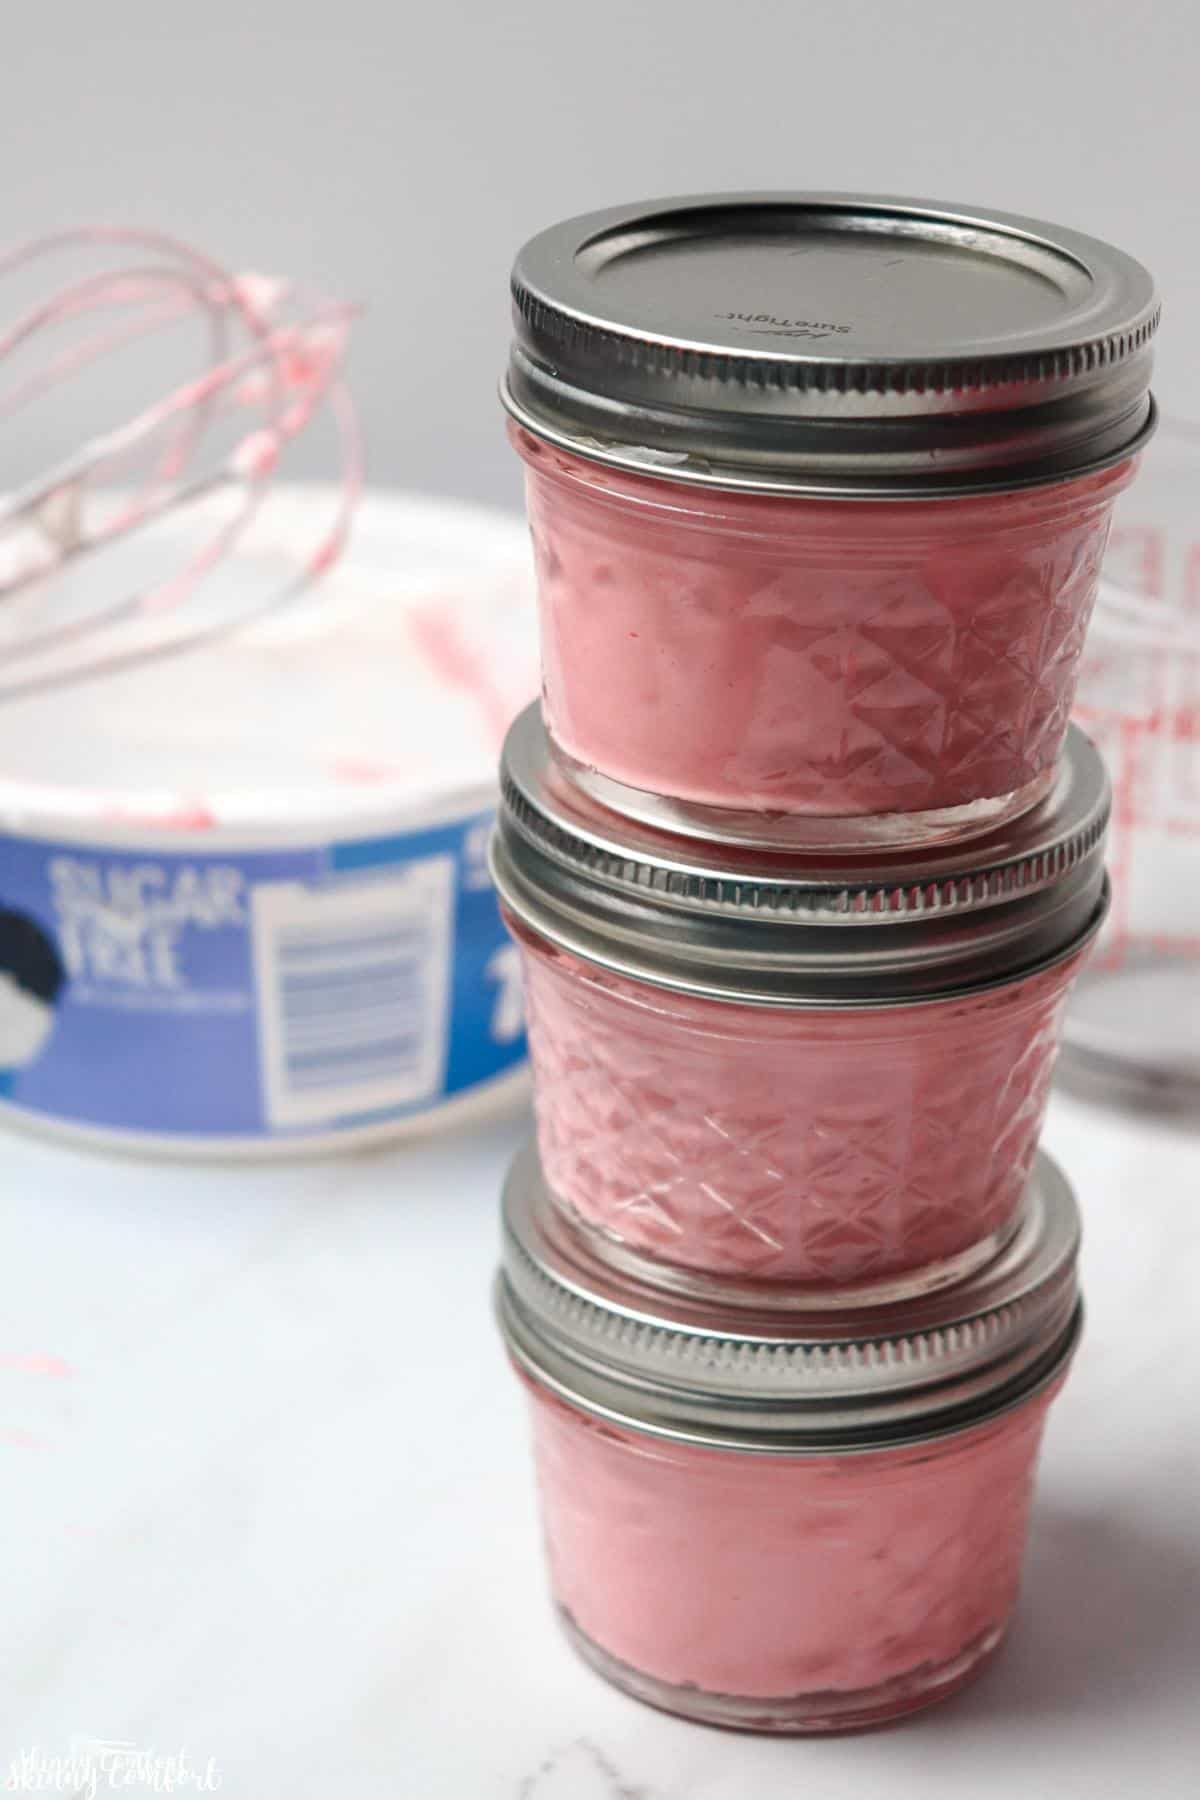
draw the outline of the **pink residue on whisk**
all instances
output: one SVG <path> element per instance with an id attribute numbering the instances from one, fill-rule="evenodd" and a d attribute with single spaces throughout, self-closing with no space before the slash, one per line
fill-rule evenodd
<path id="1" fill-rule="evenodd" d="M 202 253 L 166 234 L 122 227 L 92 226 L 45 235 L 0 255 L 0 278 L 66 252 L 136 253 L 139 262 L 63 282 L 14 320 L 0 325 L 0 362 L 47 331 L 104 315 L 103 324 L 75 344 L 48 354 L 41 368 L 0 395 L 0 420 L 8 420 L 36 398 L 113 351 L 187 318 L 205 321 L 211 346 L 208 365 L 115 428 L 92 438 L 0 502 L 0 530 L 30 529 L 35 547 L 0 576 L 0 603 L 42 583 L 72 560 L 111 545 L 142 527 L 224 492 L 236 497 L 233 518 L 204 529 L 200 541 L 171 576 L 80 616 L 10 637 L 0 653 L 0 701 L 211 642 L 287 604 L 329 568 L 342 552 L 362 482 L 362 455 L 357 420 L 340 372 L 353 308 L 340 303 L 306 301 L 290 283 L 255 273 L 234 275 Z M 323 405 L 329 409 L 340 444 L 341 482 L 333 516 L 307 551 L 298 552 L 294 572 L 234 620 L 227 618 L 124 644 L 104 641 L 113 628 L 174 613 L 238 543 L 260 510 L 283 453 Z M 93 524 L 88 515 L 92 482 L 125 480 L 136 458 L 143 458 L 130 498 Z M 200 452 L 213 425 L 224 418 L 237 426 L 234 447 L 201 465 Z"/>

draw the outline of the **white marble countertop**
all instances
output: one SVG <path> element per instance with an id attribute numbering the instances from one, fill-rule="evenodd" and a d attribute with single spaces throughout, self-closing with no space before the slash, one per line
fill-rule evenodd
<path id="1" fill-rule="evenodd" d="M 856 1739 L 763 1741 L 676 1723 L 608 1689 L 560 1644 L 545 1595 L 521 1400 L 498 1349 L 489 1310 L 497 1185 L 524 1118 L 347 1161 L 205 1168 L 96 1158 L 19 1136 L 0 1140 L 3 1309 L 0 1331 L 0 1452 L 4 1465 L 0 1792 L 23 1753 L 26 1791 L 67 1791 L 46 1761 L 88 1743 L 122 1743 L 212 1769 L 225 1796 L 428 1800 L 738 1800 L 945 1797 L 1195 1795 L 1200 1764 L 1200 1342 L 1200 1134 L 1130 1120 L 1056 1097 L 1046 1140 L 1078 1185 L 1087 1215 L 1088 1340 L 1050 1428 L 1022 1611 L 1005 1652 L 978 1686 L 902 1728 Z M 146 1775 L 121 1791 L 154 1791 Z"/>

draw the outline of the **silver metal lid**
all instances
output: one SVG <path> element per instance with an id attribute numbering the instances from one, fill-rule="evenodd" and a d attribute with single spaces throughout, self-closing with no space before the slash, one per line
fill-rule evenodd
<path id="1" fill-rule="evenodd" d="M 935 1294 L 860 1310 L 839 1311 L 699 1302 L 612 1269 L 564 1219 L 545 1187 L 531 1146 L 519 1154 L 509 1174 L 503 1201 L 503 1256 L 497 1299 L 502 1331 L 514 1360 L 538 1382 L 588 1412 L 659 1436 L 757 1451 L 862 1449 L 935 1437 L 977 1423 L 1029 1397 L 1058 1373 L 1077 1341 L 1081 1320 L 1076 1270 L 1080 1232 L 1078 1211 L 1065 1177 L 1045 1155 L 1039 1155 L 1016 1231 L 996 1257 L 965 1280 Z"/>
<path id="2" fill-rule="evenodd" d="M 1055 785 L 1025 816 L 968 843 L 869 857 L 802 855 L 684 839 L 610 812 L 578 787 L 554 755 L 536 704 L 520 715 L 508 733 L 501 764 L 502 801 L 491 866 L 500 895 L 516 919 L 562 948 L 620 974 L 720 999 L 784 1006 L 878 1006 L 953 996 L 1024 975 L 1070 954 L 1098 928 L 1108 902 L 1102 856 L 1111 796 L 1102 761 L 1089 738 L 1072 726 Z"/>
<path id="3" fill-rule="evenodd" d="M 517 256 L 512 279 L 516 336 L 502 396 L 513 417 L 541 438 L 596 461 L 711 486 L 857 497 L 907 497 L 1013 488 L 1098 470 L 1135 452 L 1153 429 L 1150 342 L 1160 314 L 1151 276 L 1136 260 L 1100 240 L 1017 215 L 887 196 L 759 192 L 681 197 L 594 212 L 557 224 L 530 240 Z"/>

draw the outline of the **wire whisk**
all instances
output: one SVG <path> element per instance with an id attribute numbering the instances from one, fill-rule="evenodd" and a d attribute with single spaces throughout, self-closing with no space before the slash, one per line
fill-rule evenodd
<path id="1" fill-rule="evenodd" d="M 191 246 L 163 233 L 116 226 L 88 226 L 41 236 L 0 254 L 0 291 L 48 280 L 0 329 L 0 379 L 10 370 L 10 386 L 0 388 L 0 426 L 9 426 L 35 404 L 93 370 L 104 373 L 106 360 L 178 327 L 199 324 L 205 345 L 200 368 L 181 380 L 173 366 L 162 389 L 115 425 L 100 429 L 0 499 L 0 701 L 23 697 L 205 645 L 292 602 L 336 561 L 344 547 L 363 477 L 358 423 L 343 375 L 347 339 L 355 309 L 345 303 L 309 297 L 284 281 L 255 274 L 236 275 Z M 323 409 L 333 418 L 341 475 L 333 516 L 319 523 L 311 551 L 234 610 L 206 611 L 196 595 L 206 576 L 231 553 L 263 506 L 285 453 Z M 115 594 L 98 579 L 75 583 L 66 604 L 51 599 L 73 566 L 185 512 L 197 518 L 179 565 Z M 58 266 L 65 258 L 73 265 L 65 280 Z"/>

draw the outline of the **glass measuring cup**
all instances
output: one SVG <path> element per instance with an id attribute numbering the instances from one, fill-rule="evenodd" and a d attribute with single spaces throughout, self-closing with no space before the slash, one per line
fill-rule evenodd
<path id="1" fill-rule="evenodd" d="M 1200 1116 L 1200 423 L 1165 419 L 1148 452 L 1138 485 L 1117 507 L 1095 611 L 1081 669 L 1074 717 L 1095 740 L 1108 763 L 1115 792 L 1109 852 L 1113 907 L 1067 1013 L 1061 1071 L 1067 1082 L 1118 1100 L 1147 1102 Z"/>

